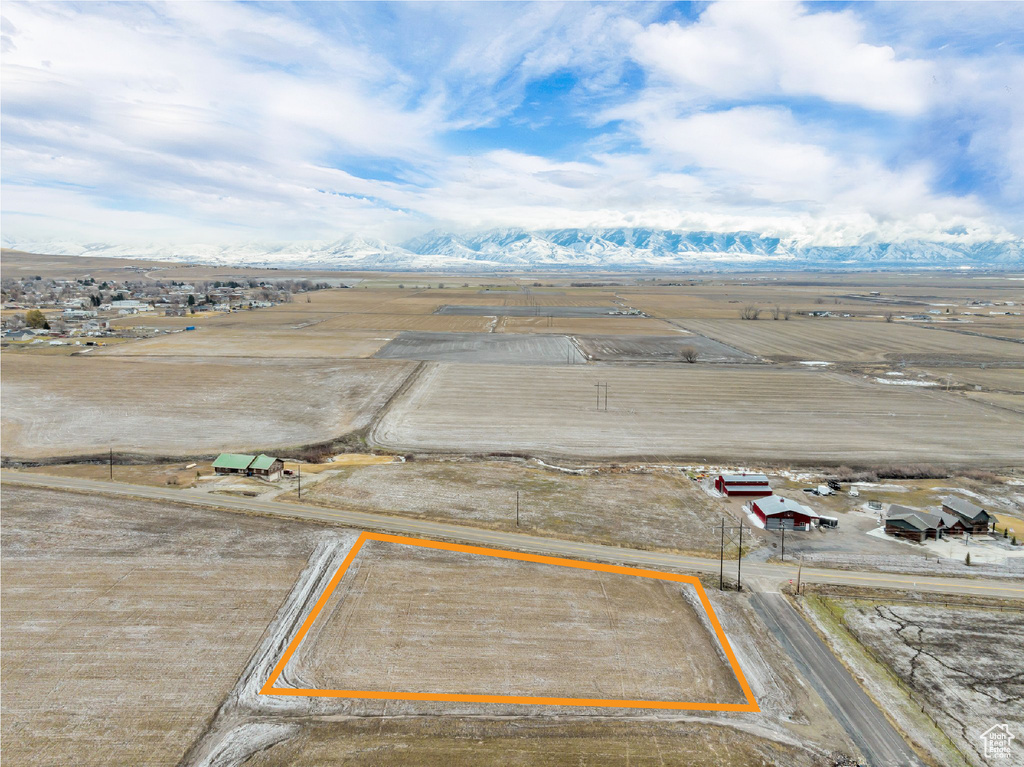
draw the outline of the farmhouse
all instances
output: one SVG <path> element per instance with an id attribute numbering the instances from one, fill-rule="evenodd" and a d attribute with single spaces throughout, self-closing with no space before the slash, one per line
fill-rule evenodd
<path id="1" fill-rule="evenodd" d="M 272 481 L 276 481 L 282 477 L 284 463 L 280 459 L 262 454 L 258 456 L 243 454 L 222 453 L 214 462 L 213 467 L 216 474 L 240 474 L 248 476 L 255 476 Z"/>
<path id="2" fill-rule="evenodd" d="M 813 521 L 817 521 L 819 516 L 809 508 L 790 499 L 775 495 L 764 498 L 760 498 L 751 502 L 750 507 L 756 516 L 764 523 L 765 529 L 772 530 L 784 529 L 791 530 L 809 530 Z"/>
<path id="3" fill-rule="evenodd" d="M 767 476 L 759 473 L 753 474 L 720 474 L 715 481 L 715 489 L 727 496 L 756 496 L 771 495 L 772 493 Z"/>
<path id="4" fill-rule="evenodd" d="M 885 533 L 897 537 L 920 541 L 930 538 L 937 539 L 949 535 L 962 535 L 966 529 L 959 517 L 945 512 L 933 513 L 925 512 L 891 503 L 886 514 Z"/>
<path id="5" fill-rule="evenodd" d="M 982 508 L 964 499 L 953 496 L 947 496 L 942 501 L 942 511 L 949 515 L 954 515 L 962 521 L 964 530 L 973 534 L 984 534 L 989 532 L 992 524 L 997 520 Z"/>

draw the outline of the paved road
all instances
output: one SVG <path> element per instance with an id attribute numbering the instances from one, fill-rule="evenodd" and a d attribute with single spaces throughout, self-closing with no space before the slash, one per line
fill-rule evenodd
<path id="1" fill-rule="evenodd" d="M 864 755 L 871 767 L 920 767 L 922 763 L 907 743 L 817 635 L 780 593 L 758 593 L 751 596 L 752 606 L 793 660 L 801 673 L 812 685 Z"/>
<path id="2" fill-rule="evenodd" d="M 0 475 L 1 482 L 191 504 L 229 510 L 325 522 L 363 529 L 410 535 L 424 535 L 478 545 L 512 549 L 542 554 L 653 567 L 663 567 L 705 573 L 717 573 L 720 567 L 717 560 L 570 541 L 415 519 L 334 508 L 321 508 L 301 504 L 228 496 L 213 496 L 199 491 L 128 484 L 3 470 Z M 1024 599 L 1024 580 L 989 580 L 803 568 L 802 579 L 809 583 L 891 588 L 954 594 L 973 593 L 990 596 Z M 797 577 L 797 566 L 785 564 L 743 563 L 743 576 L 776 583 Z M 734 577 L 736 562 L 726 562 L 726 572 Z"/>

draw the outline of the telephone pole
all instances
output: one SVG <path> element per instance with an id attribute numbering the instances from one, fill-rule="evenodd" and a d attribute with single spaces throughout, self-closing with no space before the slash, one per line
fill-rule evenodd
<path id="1" fill-rule="evenodd" d="M 797 586 L 797 593 L 799 596 L 801 589 L 801 585 L 802 563 L 802 555 L 799 561 L 798 569 Z"/>
<path id="2" fill-rule="evenodd" d="M 113 479 L 112 466 L 113 468 L 112 451 L 112 447 L 111 445 L 109 455 L 109 477 L 111 481 Z"/>
<path id="3" fill-rule="evenodd" d="M 725 519 L 723 515 L 722 519 L 721 532 L 720 557 L 720 591 L 724 590 L 724 549 L 725 527 Z"/>
<path id="4" fill-rule="evenodd" d="M 782 528 L 782 542 L 781 561 L 785 561 L 785 535 L 786 529 L 784 525 Z"/>
<path id="5" fill-rule="evenodd" d="M 297 464 L 298 491 L 298 499 L 301 499 L 301 464 Z"/>
<path id="6" fill-rule="evenodd" d="M 518 528 L 520 524 L 520 492 L 518 489 L 516 492 L 516 527 Z"/>
<path id="7" fill-rule="evenodd" d="M 742 591 L 741 576 L 742 545 L 743 521 L 741 518 L 739 529 L 739 541 L 737 557 L 737 591 Z"/>

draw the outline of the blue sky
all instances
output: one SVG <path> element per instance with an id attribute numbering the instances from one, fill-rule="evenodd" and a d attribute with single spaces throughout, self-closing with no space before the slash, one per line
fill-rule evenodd
<path id="1" fill-rule="evenodd" d="M 51 240 L 167 244 L 331 240 L 355 235 L 399 240 L 433 229 L 647 226 L 691 230 L 755 230 L 809 244 L 842 244 L 919 238 L 976 241 L 1024 236 L 1024 6 L 1014 3 L 634 3 L 56 3 L 6 2 L 2 10 L 2 224 L 5 244 Z"/>

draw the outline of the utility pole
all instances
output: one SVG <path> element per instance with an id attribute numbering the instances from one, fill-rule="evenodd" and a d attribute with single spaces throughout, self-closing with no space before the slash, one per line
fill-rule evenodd
<path id="1" fill-rule="evenodd" d="M 601 383 L 596 383 L 595 386 L 597 391 L 597 395 L 596 406 L 599 411 L 600 409 L 600 391 Z"/>
<path id="2" fill-rule="evenodd" d="M 781 561 L 785 561 L 785 535 L 786 529 L 784 525 L 782 528 L 782 544 Z"/>
<path id="3" fill-rule="evenodd" d="M 109 477 L 112 482 L 113 476 L 112 469 L 113 465 L 112 454 L 112 447 L 111 445 L 109 456 Z"/>
<path id="4" fill-rule="evenodd" d="M 742 545 L 743 520 L 741 518 L 739 529 L 739 542 L 737 558 L 737 591 L 742 591 L 741 576 Z"/>
<path id="5" fill-rule="evenodd" d="M 298 491 L 298 499 L 301 499 L 301 464 L 297 464 Z"/>
<path id="6" fill-rule="evenodd" d="M 518 528 L 520 524 L 520 492 L 518 489 L 516 492 L 516 527 Z"/>
<path id="7" fill-rule="evenodd" d="M 725 519 L 723 515 L 722 519 L 721 532 L 720 557 L 720 591 L 724 590 L 724 548 L 725 526 Z"/>
<path id="8" fill-rule="evenodd" d="M 608 383 L 606 382 L 604 383 L 605 391 L 605 405 L 604 410 L 607 411 L 608 409 Z"/>
<path id="9" fill-rule="evenodd" d="M 802 555 L 799 561 L 798 569 L 797 586 L 797 594 L 799 595 L 801 591 L 801 585 L 802 563 Z"/>

